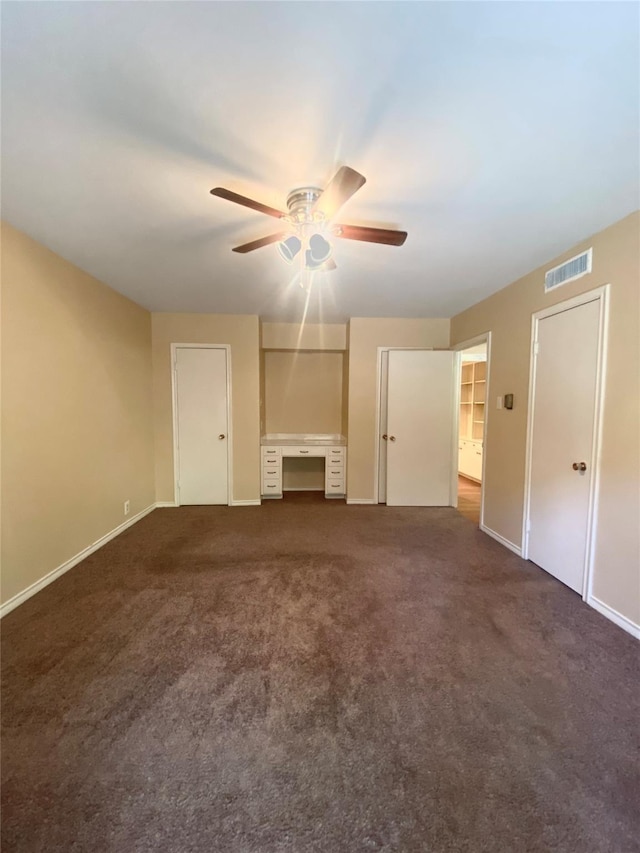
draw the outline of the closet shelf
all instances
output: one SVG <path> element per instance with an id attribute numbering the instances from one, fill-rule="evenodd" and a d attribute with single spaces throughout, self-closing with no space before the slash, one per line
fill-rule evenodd
<path id="1" fill-rule="evenodd" d="M 485 405 L 486 389 L 486 362 L 467 362 L 462 364 L 461 373 L 459 417 L 459 439 L 475 442 L 482 442 L 484 435 L 484 421 L 486 409 Z"/>

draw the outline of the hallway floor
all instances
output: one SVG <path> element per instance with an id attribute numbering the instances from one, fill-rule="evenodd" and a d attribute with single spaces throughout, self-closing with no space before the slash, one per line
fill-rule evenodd
<path id="1" fill-rule="evenodd" d="M 460 475 L 458 477 L 458 511 L 466 518 L 479 525 L 480 517 L 481 493 L 481 484 Z"/>

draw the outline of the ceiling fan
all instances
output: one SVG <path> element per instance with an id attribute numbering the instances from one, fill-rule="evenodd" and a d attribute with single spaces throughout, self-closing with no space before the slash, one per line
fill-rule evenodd
<path id="1" fill-rule="evenodd" d="M 212 188 L 211 194 L 244 206 L 281 220 L 287 225 L 286 229 L 236 247 L 233 252 L 247 253 L 273 243 L 278 243 L 279 252 L 284 259 L 291 263 L 302 250 L 305 270 L 331 270 L 337 268 L 331 256 L 332 250 L 331 237 L 397 246 L 402 246 L 407 237 L 407 232 L 388 229 L 334 223 L 333 218 L 348 199 L 363 186 L 366 180 L 360 173 L 344 165 L 337 172 L 324 190 L 316 187 L 303 187 L 292 190 L 287 197 L 287 213 L 221 187 Z"/>

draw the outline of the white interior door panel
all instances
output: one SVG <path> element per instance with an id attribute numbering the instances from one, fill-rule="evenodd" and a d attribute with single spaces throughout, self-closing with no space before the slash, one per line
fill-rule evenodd
<path id="1" fill-rule="evenodd" d="M 591 464 L 594 435 L 600 306 L 596 300 L 541 319 L 538 325 L 533 404 L 530 482 L 528 558 L 576 591 L 582 594 L 587 548 L 591 478 Z"/>
<path id="2" fill-rule="evenodd" d="M 447 351 L 389 350 L 387 401 L 387 506 L 449 506 L 452 502 L 451 488 L 454 445 L 453 437 L 454 419 L 454 353 Z"/>
<path id="3" fill-rule="evenodd" d="M 226 349 L 187 347 L 177 347 L 175 369 L 176 392 L 177 466 L 179 504 L 228 504 L 228 455 L 227 356 Z"/>

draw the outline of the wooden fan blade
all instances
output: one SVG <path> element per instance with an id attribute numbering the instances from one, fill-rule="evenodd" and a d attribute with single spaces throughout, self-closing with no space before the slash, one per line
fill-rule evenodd
<path id="1" fill-rule="evenodd" d="M 350 167 L 344 166 L 339 169 L 313 207 L 313 213 L 322 213 L 326 220 L 330 220 L 350 197 L 364 185 L 366 178 Z"/>
<path id="2" fill-rule="evenodd" d="M 283 218 L 286 213 L 254 200 L 243 196 L 227 189 L 220 187 L 216 187 L 210 191 L 211 194 L 241 205 L 248 207 L 257 211 L 276 218 Z"/>
<path id="3" fill-rule="evenodd" d="M 262 247 L 284 239 L 288 236 L 288 232 L 279 232 L 233 248 L 232 252 L 243 253 L 247 253 L 253 251 Z"/>
<path id="4" fill-rule="evenodd" d="M 403 245 L 407 237 L 407 232 L 388 229 L 383 229 L 363 226 L 345 225 L 337 225 L 334 230 L 336 236 L 346 239 L 362 241 L 397 246 Z"/>

